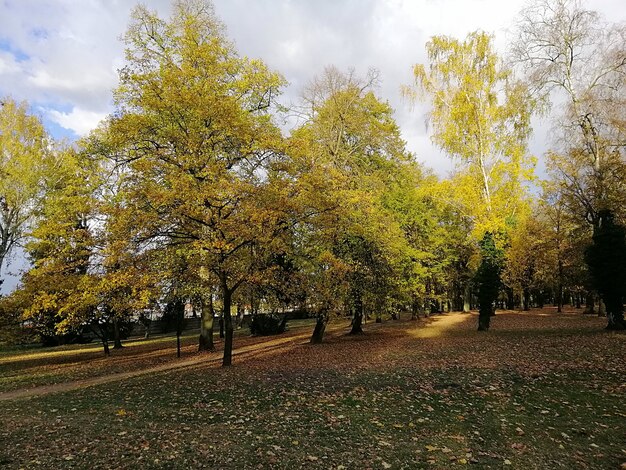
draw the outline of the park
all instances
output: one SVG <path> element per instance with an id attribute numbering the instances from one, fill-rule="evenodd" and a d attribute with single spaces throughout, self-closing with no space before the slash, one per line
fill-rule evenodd
<path id="1" fill-rule="evenodd" d="M 411 469 L 415 468 L 626 469 L 626 319 L 626 24 L 623 9 L 608 0 L 550 0 L 385 2 L 249 2 L 243 7 L 239 0 L 151 0 L 133 6 L 124 2 L 43 0 L 34 14 L 23 2 L 0 2 L 0 67 L 0 468 Z"/>
<path id="2" fill-rule="evenodd" d="M 476 314 L 448 313 L 413 321 L 407 319 L 367 324 L 363 335 L 347 335 L 348 321 L 331 324 L 325 345 L 309 345 L 311 322 L 297 319 L 284 335 L 241 339 L 235 351 L 236 366 L 230 369 L 221 368 L 219 353 L 198 353 L 196 335 L 184 337 L 182 358 L 176 359 L 174 337 L 137 341 L 106 358 L 92 345 L 73 346 L 47 352 L 20 350 L 0 355 L 0 443 L 0 462 L 10 468 L 389 468 L 616 468 L 624 461 L 625 412 L 621 403 L 625 392 L 623 374 L 624 334 L 603 332 L 603 320 L 569 308 L 560 314 L 549 308 L 527 312 L 500 311 L 492 320 L 494 330 L 486 337 L 475 331 Z"/>

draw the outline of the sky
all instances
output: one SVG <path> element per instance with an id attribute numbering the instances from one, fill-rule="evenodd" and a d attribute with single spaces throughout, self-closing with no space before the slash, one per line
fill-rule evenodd
<path id="1" fill-rule="evenodd" d="M 527 0 L 214 0 L 215 10 L 226 26 L 228 35 L 242 55 L 261 59 L 284 76 L 289 83 L 281 99 L 286 104 L 295 103 L 304 86 L 326 66 L 333 65 L 344 71 L 352 68 L 363 77 L 371 66 L 380 72 L 381 84 L 376 93 L 391 104 L 409 150 L 415 154 L 417 159 L 443 176 L 452 168 L 451 160 L 430 142 L 426 123 L 427 109 L 422 105 L 413 105 L 401 96 L 400 87 L 412 83 L 412 65 L 426 62 L 425 44 L 432 35 L 448 35 L 463 39 L 469 32 L 480 29 L 494 35 L 497 50 L 505 55 L 517 15 Z M 9 95 L 18 100 L 26 100 L 54 137 L 74 139 L 89 132 L 112 110 L 112 92 L 117 82 L 117 70 L 124 65 L 123 45 L 120 39 L 127 27 L 135 0 L 0 0 L 0 97 Z M 626 21 L 626 9 L 622 0 L 588 0 L 586 5 L 613 21 Z M 540 158 L 549 146 L 549 120 L 535 120 L 535 133 L 530 144 L 530 152 Z M 143 0 L 144 4 L 166 17 L 170 10 L 170 0 Z M 16 283 L 13 277 L 7 281 L 2 291 L 9 289 Z"/>

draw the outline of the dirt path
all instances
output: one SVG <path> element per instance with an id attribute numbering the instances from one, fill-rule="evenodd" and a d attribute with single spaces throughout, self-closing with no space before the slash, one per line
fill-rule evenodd
<path id="1" fill-rule="evenodd" d="M 86 379 L 11 391 L 0 393 L 0 401 L 4 401 L 38 396 L 75 390 L 113 382 L 117 382 L 144 375 L 191 368 L 200 366 L 215 365 L 221 363 L 222 357 L 222 351 L 199 355 L 190 359 L 180 360 L 138 370 L 113 374 Z M 305 343 L 310 337 L 310 332 L 292 336 L 273 339 L 238 348 L 233 351 L 233 357 L 243 358 L 267 351 L 292 347 L 296 345 Z"/>
<path id="2" fill-rule="evenodd" d="M 159 365 L 131 371 L 115 373 L 96 377 L 9 391 L 0 393 L 0 402 L 4 401 L 29 398 L 76 390 L 109 383 L 123 381 L 131 378 L 177 370 L 219 365 L 222 360 L 222 350 L 212 353 L 200 354 L 188 359 L 178 360 Z M 233 350 L 233 356 L 238 358 L 238 362 L 243 362 L 249 358 L 282 352 L 307 343 L 310 337 L 310 331 L 303 333 L 298 333 L 285 337 L 270 338 L 251 344 L 245 345 Z M 430 318 L 428 323 L 418 323 L 415 327 L 408 330 L 409 338 L 428 338 L 440 336 L 466 318 L 464 315 L 444 315 Z M 345 334 L 345 325 L 334 325 L 326 333 L 327 338 Z M 387 326 L 384 324 L 371 324 L 366 328 L 370 331 Z"/>

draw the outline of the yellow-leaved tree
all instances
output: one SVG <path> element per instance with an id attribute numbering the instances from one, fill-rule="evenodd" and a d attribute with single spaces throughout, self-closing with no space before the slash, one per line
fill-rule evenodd
<path id="1" fill-rule="evenodd" d="M 114 160 L 125 167 L 128 182 L 123 207 L 132 212 L 135 223 L 131 237 L 137 242 L 139 251 L 184 246 L 185 256 L 201 261 L 211 277 L 205 284 L 219 286 L 225 327 L 224 365 L 231 365 L 233 339 L 232 300 L 236 290 L 266 266 L 256 264 L 250 253 L 257 247 L 280 246 L 282 234 L 288 232 L 291 206 L 289 195 L 290 184 L 282 172 L 281 134 L 270 113 L 284 81 L 280 75 L 268 69 L 263 62 L 239 56 L 224 34 L 224 29 L 208 1 L 189 0 L 174 2 L 171 17 L 166 20 L 142 6 L 136 7 L 124 39 L 126 46 L 126 65 L 120 70 L 120 84 L 115 92 L 116 112 L 109 118 L 106 130 L 101 137 L 103 147 Z"/>
<path id="2" fill-rule="evenodd" d="M 456 168 L 453 180 L 451 198 L 471 220 L 473 240 L 490 239 L 502 239 L 513 226 L 526 206 L 524 183 L 532 178 L 534 163 L 527 153 L 527 141 L 531 131 L 530 120 L 535 104 L 525 86 L 514 78 L 511 70 L 504 65 L 493 48 L 492 37 L 484 32 L 472 32 L 464 41 L 444 36 L 434 36 L 426 45 L 430 65 L 419 64 L 414 66 L 415 85 L 404 90 L 412 99 L 426 99 L 431 103 L 432 140 L 455 160 Z M 481 290 L 482 285 L 479 279 L 480 330 L 488 329 L 498 286 L 490 285 Z M 490 276 L 490 284 L 498 282 L 499 276 Z M 497 269 L 498 262 L 493 261 L 492 268 Z M 495 251 L 500 250 L 496 242 Z"/>
<path id="3" fill-rule="evenodd" d="M 27 103 L 19 103 L 8 97 L 0 99 L 0 273 L 7 258 L 25 235 L 42 199 L 43 179 L 52 162 L 51 142 L 43 126 L 38 118 L 28 112 Z M 0 275 L 0 286 L 3 281 Z"/>
<path id="4" fill-rule="evenodd" d="M 311 300 L 317 311 L 317 323 L 311 339 L 313 343 L 321 342 L 331 312 L 343 308 L 351 313 L 353 320 L 351 334 L 361 333 L 365 312 L 380 313 L 393 299 L 406 242 L 401 227 L 389 207 L 385 207 L 383 196 L 399 175 L 400 165 L 408 162 L 408 157 L 390 106 L 372 92 L 378 75 L 372 70 L 365 79 L 358 77 L 351 71 L 344 73 L 333 67 L 327 67 L 323 74 L 313 80 L 304 92 L 302 111 L 305 122 L 293 132 L 290 142 L 290 151 L 298 182 L 299 205 L 306 217 L 308 231 L 300 232 L 304 270 L 310 274 Z"/>

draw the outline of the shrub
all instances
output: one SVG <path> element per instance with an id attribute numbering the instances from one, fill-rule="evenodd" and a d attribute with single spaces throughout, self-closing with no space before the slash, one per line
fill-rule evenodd
<path id="1" fill-rule="evenodd" d="M 250 325 L 250 331 L 252 335 L 271 335 L 283 333 L 286 328 L 286 317 L 282 318 L 274 314 L 258 314 L 253 316 Z"/>

